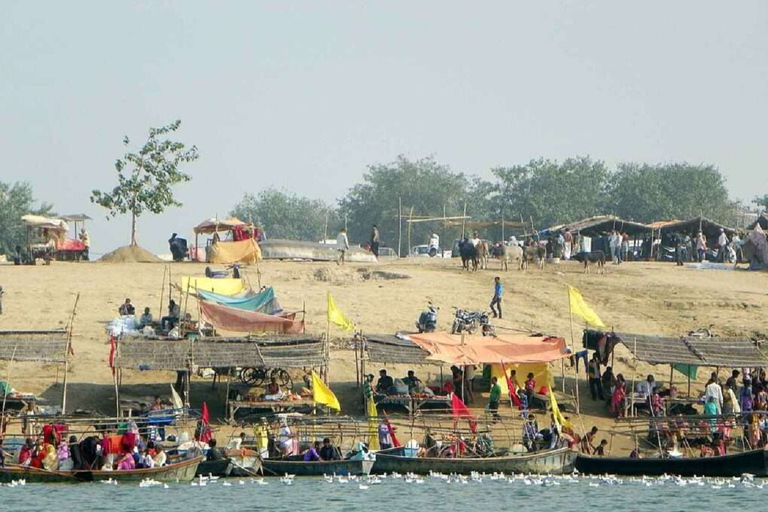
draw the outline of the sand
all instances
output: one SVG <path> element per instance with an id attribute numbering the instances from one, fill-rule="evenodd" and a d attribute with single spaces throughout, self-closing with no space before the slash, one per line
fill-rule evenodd
<path id="1" fill-rule="evenodd" d="M 449 329 L 452 318 L 452 306 L 486 309 L 493 291 L 493 276 L 500 275 L 505 286 L 504 319 L 498 322 L 499 330 L 531 330 L 562 336 L 571 341 L 566 285 L 577 287 L 605 322 L 624 332 L 673 335 L 708 326 L 718 334 L 764 337 L 768 334 L 768 280 L 765 273 L 692 269 L 657 263 L 627 263 L 621 266 L 607 266 L 605 275 L 584 275 L 578 263 L 568 262 L 538 270 L 501 272 L 493 261 L 490 270 L 473 273 L 462 271 L 457 260 L 423 259 L 372 264 L 349 264 L 341 268 L 332 263 L 282 262 L 270 261 L 259 264 L 260 278 L 254 266 L 245 269 L 252 286 L 273 285 L 282 304 L 288 309 L 300 309 L 306 303 L 308 332 L 322 333 L 325 329 L 326 292 L 330 289 L 338 306 L 366 333 L 386 333 L 410 329 L 428 300 L 439 306 L 439 328 Z M 105 325 L 117 316 L 117 308 L 129 296 L 140 312 L 146 305 L 159 317 L 161 286 L 166 265 L 139 263 L 109 264 L 97 262 L 55 262 L 49 266 L 22 266 L 0 265 L 0 284 L 5 289 L 4 314 L 0 316 L 0 329 L 61 327 L 66 323 L 77 293 L 81 293 L 73 340 L 75 355 L 71 364 L 69 406 L 114 414 L 114 392 L 111 373 L 107 364 L 109 349 Z M 16 389 L 39 393 L 58 403 L 61 389 L 52 384 L 62 376 L 53 365 L 15 364 L 10 379 Z M 355 381 L 355 362 L 351 351 L 333 351 L 331 383 L 347 414 L 362 413 Z M 174 373 L 126 371 L 123 378 L 124 394 L 148 396 L 158 392 L 167 395 Z M 634 364 L 625 348 L 617 348 L 616 369 L 629 380 L 655 371 L 657 379 L 669 381 L 669 368 Z M 197 408 L 205 399 L 218 419 L 224 415 L 224 386 L 212 390 L 210 380 L 195 380 L 191 400 Z M 605 428 L 613 423 L 604 407 L 589 400 L 587 382 L 579 381 L 585 425 L 597 424 Z M 181 275 L 203 275 L 205 263 L 173 263 L 169 265 L 175 283 Z M 576 348 L 580 348 L 582 323 L 576 318 L 573 324 Z M 421 377 L 437 378 L 437 367 L 416 368 Z M 390 371 L 397 376 L 409 369 L 401 364 Z M 0 372 L 4 379 L 9 367 L 2 362 Z M 188 310 L 195 311 L 194 299 L 190 299 Z M 166 285 L 164 303 L 169 299 Z"/>
<path id="2" fill-rule="evenodd" d="M 115 263 L 158 263 L 163 261 L 162 259 L 148 251 L 138 246 L 124 246 L 102 256 L 100 262 Z"/>

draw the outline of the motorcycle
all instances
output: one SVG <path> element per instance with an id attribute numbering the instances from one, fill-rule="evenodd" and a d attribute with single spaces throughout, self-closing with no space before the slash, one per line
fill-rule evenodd
<path id="1" fill-rule="evenodd" d="M 488 336 L 495 337 L 496 333 L 495 326 L 490 323 L 490 318 L 488 313 L 483 312 L 480 317 L 480 321 L 481 331 L 483 336 Z"/>
<path id="2" fill-rule="evenodd" d="M 430 302 L 429 302 L 426 310 L 421 313 L 416 324 L 419 333 L 426 333 L 435 332 L 437 324 L 437 312 L 439 309 Z"/>
<path id="3" fill-rule="evenodd" d="M 496 336 L 495 328 L 490 322 L 490 318 L 487 312 L 472 311 L 456 308 L 455 318 L 452 327 L 452 334 L 460 334 L 464 332 L 468 334 L 474 334 L 479 328 L 483 336 Z"/>

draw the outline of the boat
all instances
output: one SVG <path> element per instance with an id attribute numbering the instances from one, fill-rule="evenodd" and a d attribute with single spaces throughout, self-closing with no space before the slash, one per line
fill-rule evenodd
<path id="1" fill-rule="evenodd" d="M 369 475 L 374 465 L 374 459 L 364 460 L 350 460 L 352 459 L 329 461 L 307 461 L 291 459 L 262 459 L 263 474 L 267 476 L 282 476 L 286 474 L 301 476 L 346 475 Z"/>
<path id="2" fill-rule="evenodd" d="M 39 468 L 9 464 L 4 467 L 0 468 L 0 482 L 7 483 L 14 481 L 24 480 L 28 483 L 75 483 L 80 481 L 69 472 L 51 471 Z"/>
<path id="3" fill-rule="evenodd" d="M 160 467 L 128 470 L 75 470 L 62 473 L 74 476 L 75 479 L 88 482 L 94 481 L 140 482 L 146 479 L 150 479 L 162 482 L 191 482 L 194 478 L 199 465 L 204 459 L 203 455 Z"/>
<path id="4" fill-rule="evenodd" d="M 453 458 L 431 457 L 414 457 L 406 456 L 404 446 L 376 452 L 376 458 L 373 470 L 375 474 L 391 473 L 395 472 L 402 473 L 428 474 L 432 472 L 450 474 L 469 474 L 473 472 L 484 473 L 524 473 L 559 474 L 571 472 L 574 453 L 567 448 L 562 448 L 518 455 L 507 455 L 483 457 L 465 457 Z"/>
<path id="5" fill-rule="evenodd" d="M 598 457 L 579 454 L 574 463 L 575 469 L 584 474 L 608 474 L 634 476 L 646 475 L 651 476 L 671 475 L 686 476 L 736 477 L 746 474 L 750 474 L 762 477 L 768 476 L 768 463 L 765 449 L 757 449 L 748 451 L 720 456 L 702 458 L 698 457 L 682 458 L 640 458 L 618 457 Z"/>
<path id="6" fill-rule="evenodd" d="M 218 460 L 203 460 L 198 466 L 196 472 L 196 476 L 206 476 L 229 477 L 234 467 L 233 462 L 231 458 L 223 458 Z"/>

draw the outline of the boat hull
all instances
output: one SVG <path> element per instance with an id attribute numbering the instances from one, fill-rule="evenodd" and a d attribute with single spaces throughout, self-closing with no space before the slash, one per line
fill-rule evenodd
<path id="1" fill-rule="evenodd" d="M 589 474 L 610 474 L 632 476 L 659 476 L 664 475 L 725 477 L 740 476 L 747 473 L 763 477 L 768 475 L 768 464 L 766 460 L 766 450 L 760 449 L 717 457 L 695 458 L 676 458 L 672 459 L 652 458 L 637 459 L 633 458 L 592 457 L 579 454 L 575 461 L 574 466 L 580 473 Z"/>
<path id="2" fill-rule="evenodd" d="M 28 483 L 76 483 L 79 481 L 70 473 L 66 472 L 52 471 L 37 468 L 11 465 L 0 469 L 0 482 L 5 483 L 9 483 L 13 481 L 24 480 Z"/>
<path id="3" fill-rule="evenodd" d="M 196 472 L 196 476 L 205 476 L 228 477 L 231 473 L 234 466 L 232 459 L 228 458 L 223 458 L 225 459 L 210 461 L 202 461 L 198 466 Z"/>
<path id="4" fill-rule="evenodd" d="M 398 472 L 405 473 L 428 474 L 432 472 L 448 474 L 469 474 L 473 472 L 483 473 L 523 473 L 556 474 L 566 473 L 572 471 L 573 452 L 566 448 L 557 449 L 522 455 L 479 458 L 444 458 L 422 457 L 407 457 L 402 455 L 402 449 L 394 449 L 377 452 L 373 472 L 378 474 Z"/>
<path id="5" fill-rule="evenodd" d="M 329 461 L 315 461 L 311 462 L 284 460 L 279 459 L 265 459 L 261 462 L 265 476 L 282 476 L 286 474 L 301 476 L 344 475 L 369 475 L 374 465 L 374 460 L 351 460 Z"/>
<path id="6" fill-rule="evenodd" d="M 146 479 L 152 479 L 157 481 L 169 483 L 180 482 L 189 482 L 193 480 L 196 475 L 197 468 L 204 458 L 200 456 L 191 459 L 160 467 L 130 470 L 96 471 L 81 470 L 68 472 L 81 481 L 105 481 L 110 480 L 121 482 L 140 482 Z"/>

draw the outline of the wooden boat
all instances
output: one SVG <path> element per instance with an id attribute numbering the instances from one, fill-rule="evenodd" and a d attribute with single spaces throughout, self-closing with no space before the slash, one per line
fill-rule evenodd
<path id="1" fill-rule="evenodd" d="M 374 465 L 374 460 L 347 460 L 325 461 L 309 461 L 286 459 L 262 459 L 262 465 L 263 471 L 265 476 L 282 476 L 286 474 L 301 476 L 344 475 L 369 475 Z"/>
<path id="2" fill-rule="evenodd" d="M 231 458 L 222 458 L 224 459 L 210 461 L 206 460 L 202 461 L 198 466 L 196 472 L 196 477 L 201 475 L 206 476 L 229 477 L 234 466 L 233 462 Z"/>
<path id="3" fill-rule="evenodd" d="M 730 477 L 742 475 L 746 473 L 761 477 L 768 476 L 768 462 L 765 449 L 747 451 L 720 456 L 701 458 L 697 457 L 683 458 L 646 458 L 610 457 L 596 457 L 579 454 L 574 462 L 575 469 L 584 474 L 607 474 L 637 476 L 645 475 L 650 476 L 657 476 L 664 475 Z"/>
<path id="4" fill-rule="evenodd" d="M 110 471 L 96 470 L 77 470 L 63 473 L 73 476 L 80 481 L 103 481 L 112 480 L 120 482 L 139 482 L 145 479 L 151 479 L 162 482 L 188 482 L 194 479 L 199 464 L 205 459 L 202 455 L 197 457 L 160 467 L 129 470 L 114 470 Z"/>
<path id="5" fill-rule="evenodd" d="M 0 482 L 4 483 L 8 483 L 15 480 L 24 480 L 28 483 L 75 483 L 80 481 L 69 472 L 50 471 L 45 469 L 8 464 L 4 467 L 0 468 Z"/>
<path id="6" fill-rule="evenodd" d="M 525 473 L 558 474 L 571 472 L 574 455 L 568 448 L 562 448 L 519 455 L 509 455 L 490 457 L 471 457 L 449 458 L 425 457 L 409 457 L 404 455 L 405 449 L 401 447 L 377 452 L 373 472 L 379 474 L 396 472 L 403 473 L 429 474 L 430 472 L 468 474 L 473 472 L 486 473 Z"/>

